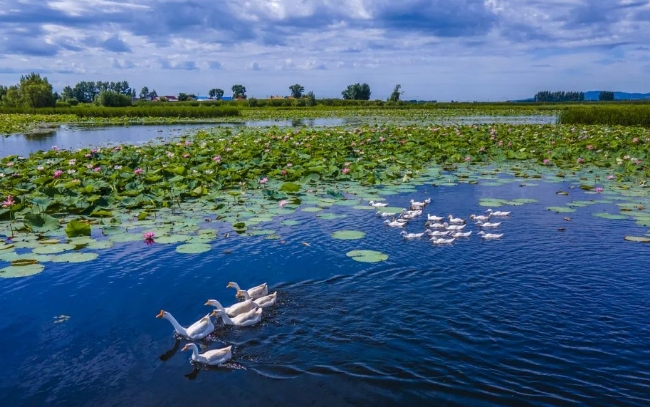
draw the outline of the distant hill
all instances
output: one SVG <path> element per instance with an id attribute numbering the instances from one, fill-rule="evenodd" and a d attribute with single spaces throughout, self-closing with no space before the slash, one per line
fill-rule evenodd
<path id="1" fill-rule="evenodd" d="M 615 100 L 631 100 L 650 99 L 650 93 L 636 93 L 618 92 L 614 92 L 614 96 Z M 589 91 L 585 93 L 585 101 L 595 101 L 599 100 L 600 91 Z"/>

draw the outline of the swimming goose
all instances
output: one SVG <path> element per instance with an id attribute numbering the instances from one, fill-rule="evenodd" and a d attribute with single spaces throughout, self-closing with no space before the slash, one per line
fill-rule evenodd
<path id="1" fill-rule="evenodd" d="M 276 301 L 277 297 L 277 291 L 273 293 L 266 296 L 260 297 L 252 301 L 257 304 L 261 308 L 265 308 L 274 305 Z M 238 291 L 237 296 L 243 298 L 247 301 L 251 300 L 250 297 L 246 291 L 242 291 Z"/>
<path id="2" fill-rule="evenodd" d="M 504 235 L 502 234 L 491 234 L 481 231 L 477 234 L 480 235 L 481 235 L 483 239 L 498 239 L 502 237 Z"/>
<path id="3" fill-rule="evenodd" d="M 252 300 L 248 300 L 234 304 L 230 307 L 224 308 L 219 301 L 213 299 L 209 299 L 204 305 L 209 305 L 214 307 L 225 312 L 228 316 L 233 317 L 248 312 L 253 309 L 255 309 L 260 305 Z M 262 296 L 258 298 L 263 298 Z"/>
<path id="4" fill-rule="evenodd" d="M 192 349 L 192 354 L 191 359 L 196 362 L 207 365 L 213 366 L 221 364 L 231 359 L 232 355 L 231 350 L 232 346 L 220 349 L 209 350 L 203 353 L 199 353 L 197 345 L 193 343 L 188 343 L 183 347 L 182 351 L 187 351 L 185 350 Z"/>
<path id="5" fill-rule="evenodd" d="M 421 238 L 424 234 L 424 232 L 420 233 L 407 233 L 406 231 L 402 231 L 401 234 L 405 239 L 412 239 Z"/>
<path id="6" fill-rule="evenodd" d="M 420 209 L 430 202 L 430 197 L 428 200 L 428 203 L 427 200 L 426 200 L 422 202 L 418 202 L 413 200 L 412 198 L 410 201 L 411 207 L 415 209 Z"/>
<path id="7" fill-rule="evenodd" d="M 449 231 L 428 231 L 429 235 L 436 237 L 448 236 L 451 232 Z"/>
<path id="8" fill-rule="evenodd" d="M 492 209 L 488 209 L 486 212 L 490 213 L 490 216 L 509 216 L 511 212 L 510 211 L 506 212 L 502 211 L 492 211 Z"/>
<path id="9" fill-rule="evenodd" d="M 263 283 L 263 284 L 253 287 L 247 290 L 246 290 L 250 296 L 254 299 L 268 294 L 268 287 L 266 283 Z M 234 288 L 237 290 L 241 290 L 237 283 L 233 282 L 229 282 L 227 286 L 227 288 Z"/>
<path id="10" fill-rule="evenodd" d="M 389 221 L 387 220 L 383 222 L 388 226 L 393 227 L 403 227 L 405 226 L 405 222 L 396 221 Z"/>
<path id="11" fill-rule="evenodd" d="M 466 221 L 460 218 L 454 218 L 452 214 L 448 215 L 449 221 L 449 223 L 460 224 L 464 224 L 465 222 Z"/>
<path id="12" fill-rule="evenodd" d="M 445 222 L 446 223 L 438 223 L 428 224 L 429 228 L 436 229 L 441 229 L 446 228 L 450 225 L 449 224 Z"/>
<path id="13" fill-rule="evenodd" d="M 155 317 L 169 320 L 177 333 L 187 339 L 194 340 L 199 340 L 204 338 L 209 334 L 213 332 L 215 328 L 214 325 L 210 319 L 211 314 L 207 315 L 187 328 L 182 327 L 171 314 L 163 310 Z"/>
<path id="14" fill-rule="evenodd" d="M 260 322 L 262 313 L 262 308 L 260 307 L 247 313 L 241 314 L 231 319 L 225 312 L 218 310 L 214 310 L 211 315 L 217 316 L 222 318 L 224 324 L 227 325 L 241 326 L 241 327 L 254 325 Z"/>
<path id="15" fill-rule="evenodd" d="M 459 231 L 465 228 L 467 226 L 465 225 L 450 225 L 445 228 L 448 230 L 455 231 Z"/>
<path id="16" fill-rule="evenodd" d="M 455 238 L 447 239 L 439 238 L 438 238 L 431 239 L 432 243 L 435 244 L 450 244 L 454 242 L 455 240 Z"/>
<path id="17" fill-rule="evenodd" d="M 472 233 L 472 231 L 468 231 L 470 232 L 456 232 L 451 235 L 452 237 L 456 238 L 469 237 Z"/>
<path id="18" fill-rule="evenodd" d="M 369 204 L 374 207 L 378 208 L 379 207 L 385 207 L 389 204 L 385 203 L 383 203 L 371 201 L 370 200 Z"/>
<path id="19" fill-rule="evenodd" d="M 477 225 L 482 228 L 495 228 L 499 226 L 502 222 L 491 222 L 493 223 L 487 222 L 482 222 L 484 223 L 479 222 Z"/>
<path id="20" fill-rule="evenodd" d="M 428 214 L 427 216 L 427 220 L 430 221 L 439 222 L 445 219 L 443 218 L 445 217 L 441 217 L 433 215 Z"/>
<path id="21" fill-rule="evenodd" d="M 481 222 L 487 221 L 489 220 L 490 214 L 486 215 L 476 215 L 472 214 L 471 216 L 470 214 L 470 219 Z"/>
<path id="22" fill-rule="evenodd" d="M 395 215 L 394 213 L 378 212 L 377 211 L 377 215 L 381 217 L 390 217 Z"/>

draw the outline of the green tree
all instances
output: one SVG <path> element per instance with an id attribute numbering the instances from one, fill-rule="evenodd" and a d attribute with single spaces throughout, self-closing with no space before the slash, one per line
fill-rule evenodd
<path id="1" fill-rule="evenodd" d="M 599 101 L 613 101 L 615 98 L 614 92 L 610 91 L 601 91 L 599 94 Z"/>
<path id="2" fill-rule="evenodd" d="M 2 105 L 2 100 L 3 98 L 6 94 L 8 90 L 9 89 L 5 86 L 0 85 L 0 105 Z"/>
<path id="3" fill-rule="evenodd" d="M 246 99 L 246 89 L 243 85 L 237 84 L 232 86 L 233 98 L 234 99 L 241 98 Z"/>
<path id="4" fill-rule="evenodd" d="M 97 98 L 97 103 L 102 106 L 109 107 L 123 107 L 131 105 L 131 96 L 121 93 L 109 90 L 105 90 L 100 93 Z"/>
<path id="5" fill-rule="evenodd" d="M 213 99 L 221 100 L 224 94 L 224 90 L 217 88 L 213 88 L 208 93 L 210 98 L 215 98 Z"/>
<path id="6" fill-rule="evenodd" d="M 149 98 L 150 93 L 148 87 L 144 86 L 141 90 L 139 96 L 140 99 L 145 99 Z"/>
<path id="7" fill-rule="evenodd" d="M 303 86 L 299 84 L 295 84 L 289 87 L 289 88 L 291 91 L 291 96 L 297 99 L 301 98 L 303 93 L 305 89 L 304 86 Z"/>
<path id="8" fill-rule="evenodd" d="M 178 101 L 189 101 L 197 99 L 195 98 L 197 97 L 193 94 L 179 93 L 178 96 Z"/>
<path id="9" fill-rule="evenodd" d="M 394 89 L 392 93 L 389 98 L 389 101 L 392 102 L 398 102 L 400 99 L 400 97 L 403 92 L 400 91 L 401 87 L 401 85 L 399 84 L 397 84 Z"/>
<path id="10" fill-rule="evenodd" d="M 357 82 L 356 84 L 350 85 L 342 93 L 343 98 L 346 100 L 369 100 L 371 93 L 369 85 L 366 83 L 361 84 Z"/>
<path id="11" fill-rule="evenodd" d="M 18 85 L 9 88 L 2 100 L 3 105 L 14 107 L 28 107 L 32 108 L 51 107 L 55 107 L 55 97 L 52 90 L 52 86 L 47 80 L 47 78 L 42 78 L 38 73 L 30 73 L 30 74 L 22 76 Z"/>
<path id="12" fill-rule="evenodd" d="M 311 91 L 307 93 L 306 97 L 307 101 L 306 102 L 306 106 L 315 106 L 316 104 L 316 99 L 315 95 L 313 91 Z"/>
<path id="13" fill-rule="evenodd" d="M 155 89 L 153 90 L 149 93 L 148 97 L 152 100 L 158 97 L 158 95 Z"/>

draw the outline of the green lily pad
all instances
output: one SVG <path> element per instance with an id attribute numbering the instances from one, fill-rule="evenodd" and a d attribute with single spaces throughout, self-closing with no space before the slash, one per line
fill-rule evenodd
<path id="1" fill-rule="evenodd" d="M 44 270 L 44 266 L 40 264 L 29 264 L 31 265 L 19 266 L 10 266 L 0 269 L 0 278 L 17 278 L 31 276 L 40 273 Z"/>
<path id="2" fill-rule="evenodd" d="M 176 252 L 186 254 L 194 254 L 203 253 L 211 250 L 211 246 L 208 244 L 192 243 L 188 243 L 190 244 L 185 244 L 181 245 L 176 248 Z"/>
<path id="3" fill-rule="evenodd" d="M 331 234 L 331 237 L 335 239 L 344 240 L 354 240 L 361 239 L 365 237 L 366 233 L 361 231 L 347 230 L 340 230 L 342 231 L 337 231 Z"/>
<path id="4" fill-rule="evenodd" d="M 170 235 L 172 236 L 168 236 L 154 237 L 154 241 L 155 243 L 166 244 L 174 244 L 178 243 L 185 242 L 191 239 L 191 236 L 183 235 Z"/>
<path id="5" fill-rule="evenodd" d="M 76 246 L 73 244 L 56 244 L 52 245 L 47 245 L 38 247 L 33 249 L 33 253 L 38 254 L 51 254 L 62 253 L 62 252 L 75 249 Z"/>
<path id="6" fill-rule="evenodd" d="M 487 199 L 483 198 L 485 199 L 480 199 L 479 204 L 480 206 L 489 207 L 499 207 L 504 205 L 509 201 L 502 199 L 497 199 L 491 198 Z"/>
<path id="7" fill-rule="evenodd" d="M 72 253 L 65 253 L 60 255 L 54 256 L 51 259 L 52 262 L 65 263 L 79 263 L 86 262 L 94 260 L 98 257 L 98 253 L 86 252 L 74 252 Z"/>
<path id="8" fill-rule="evenodd" d="M 318 207 L 306 207 L 301 209 L 303 210 L 301 211 L 306 212 L 317 212 L 322 211 L 322 208 Z"/>
<path id="9" fill-rule="evenodd" d="M 109 239 L 114 242 L 117 243 L 121 243 L 132 242 L 141 240 L 145 240 L 144 239 L 143 235 L 139 234 L 120 233 L 122 234 L 119 234 L 109 235 Z"/>
<path id="10" fill-rule="evenodd" d="M 378 209 L 374 207 L 369 205 L 357 205 L 352 207 L 354 208 L 352 209 L 361 210 L 374 210 Z"/>
<path id="11" fill-rule="evenodd" d="M 329 220 L 333 220 L 347 218 L 347 215 L 343 214 L 336 214 L 329 213 L 325 214 L 319 215 L 316 216 L 320 219 Z"/>
<path id="12" fill-rule="evenodd" d="M 650 237 L 634 236 L 626 236 L 625 235 L 624 240 L 633 242 L 650 243 Z"/>
<path id="13" fill-rule="evenodd" d="M 273 230 L 256 230 L 252 231 L 249 231 L 249 234 L 253 236 L 271 235 L 275 233 L 275 231 Z"/>
<path id="14" fill-rule="evenodd" d="M 76 219 L 72 219 L 67 225 L 65 230 L 67 237 L 87 236 L 91 236 L 91 226 L 86 222 Z"/>
<path id="15" fill-rule="evenodd" d="M 346 253 L 346 255 L 356 261 L 362 262 L 369 263 L 381 262 L 386 260 L 390 257 L 388 255 L 378 251 L 368 250 L 354 250 Z"/>
<path id="16" fill-rule="evenodd" d="M 607 212 L 604 212 L 600 213 L 594 213 L 593 216 L 594 216 L 606 219 L 615 220 L 622 220 L 629 219 L 628 216 L 615 214 L 605 213 Z"/>
<path id="17" fill-rule="evenodd" d="M 99 250 L 108 249 L 114 246 L 114 245 L 113 241 L 109 240 L 103 240 L 101 241 L 95 241 L 91 243 L 90 243 L 85 247 L 88 249 L 95 250 Z"/>
<path id="18" fill-rule="evenodd" d="M 396 214 L 401 213 L 404 209 L 405 208 L 397 207 L 389 207 L 391 206 L 387 207 L 379 208 L 378 207 L 377 212 L 385 213 Z"/>
<path id="19" fill-rule="evenodd" d="M 281 224 L 285 226 L 293 226 L 301 224 L 301 222 L 296 220 L 286 220 L 281 222 Z"/>

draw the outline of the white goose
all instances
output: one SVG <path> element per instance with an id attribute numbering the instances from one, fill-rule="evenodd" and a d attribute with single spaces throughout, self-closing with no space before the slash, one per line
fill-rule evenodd
<path id="1" fill-rule="evenodd" d="M 453 231 L 459 231 L 465 228 L 467 226 L 464 224 L 462 225 L 449 225 L 445 228 L 448 230 Z"/>
<path id="2" fill-rule="evenodd" d="M 456 232 L 451 235 L 451 236 L 455 238 L 459 238 L 470 237 L 470 236 L 472 233 L 472 231 L 468 231 L 470 232 Z"/>
<path id="3" fill-rule="evenodd" d="M 461 218 L 454 218 L 452 214 L 448 215 L 449 221 L 449 223 L 458 224 L 464 224 L 465 222 L 465 220 Z"/>
<path id="4" fill-rule="evenodd" d="M 483 239 L 498 239 L 502 237 L 504 235 L 502 234 L 491 234 L 481 231 L 477 234 L 480 235 L 481 235 Z"/>
<path id="5" fill-rule="evenodd" d="M 430 221 L 439 222 L 445 219 L 443 218 L 445 217 L 435 216 L 437 215 L 432 215 L 428 214 L 427 216 L 427 220 Z"/>
<path id="6" fill-rule="evenodd" d="M 428 231 L 429 235 L 436 237 L 440 237 L 447 236 L 452 232 L 448 231 L 439 231 L 435 230 L 437 231 Z"/>
<path id="7" fill-rule="evenodd" d="M 488 209 L 486 212 L 490 213 L 491 216 L 497 216 L 502 217 L 509 216 L 511 212 L 509 210 L 508 212 L 502 211 L 493 211 L 492 209 Z"/>
<path id="8" fill-rule="evenodd" d="M 209 299 L 205 304 L 216 308 L 225 312 L 228 316 L 233 317 L 250 311 L 254 309 L 258 308 L 259 304 L 258 304 L 252 300 L 248 300 L 234 304 L 230 307 L 224 308 L 219 301 L 213 299 Z M 263 296 L 259 298 L 264 298 Z"/>
<path id="9" fill-rule="evenodd" d="M 267 296 L 260 297 L 252 301 L 257 304 L 261 308 L 265 308 L 273 305 L 276 303 L 277 295 L 277 291 Z M 238 291 L 237 296 L 243 298 L 247 301 L 251 300 L 251 299 L 247 292 L 243 291 Z"/>
<path id="10" fill-rule="evenodd" d="M 221 364 L 231 359 L 232 355 L 232 346 L 220 349 L 210 350 L 200 354 L 197 345 L 193 343 L 187 343 L 182 349 L 183 352 L 191 348 L 192 353 L 191 359 L 196 362 L 207 365 L 213 366 Z"/>
<path id="11" fill-rule="evenodd" d="M 446 244 L 450 244 L 454 242 L 455 240 L 455 238 L 447 239 L 439 238 L 435 238 L 430 240 L 433 242 L 431 243 L 439 245 Z"/>
<path id="12" fill-rule="evenodd" d="M 424 232 L 420 233 L 407 233 L 406 231 L 402 231 L 401 234 L 405 239 L 414 239 L 421 238 L 424 234 Z"/>
<path id="13" fill-rule="evenodd" d="M 238 326 L 242 327 L 249 326 L 259 323 L 261 321 L 262 309 L 261 307 L 254 310 L 252 310 L 247 313 L 241 314 L 235 317 L 231 318 L 226 315 L 223 311 L 217 310 L 213 311 L 211 315 L 221 317 L 225 325 L 231 325 Z"/>
<path id="14" fill-rule="evenodd" d="M 201 340 L 214 331 L 215 327 L 210 318 L 211 314 L 207 315 L 187 328 L 182 327 L 171 314 L 163 310 L 155 317 L 168 320 L 173 326 L 176 332 L 180 335 L 191 340 Z"/>
<path id="15" fill-rule="evenodd" d="M 254 299 L 268 294 L 268 287 L 266 283 L 263 283 L 263 284 L 253 287 L 247 290 L 246 290 L 250 296 Z M 227 286 L 227 288 L 234 288 L 239 291 L 240 290 L 242 290 L 237 283 L 233 282 L 229 282 Z"/>
<path id="16" fill-rule="evenodd" d="M 397 220 L 393 221 L 386 220 L 384 223 L 388 226 L 391 227 L 404 227 L 406 223 L 405 222 L 395 221 Z"/>
<path id="17" fill-rule="evenodd" d="M 381 217 L 390 217 L 396 215 L 393 213 L 381 212 L 377 212 L 377 215 Z"/>
<path id="18" fill-rule="evenodd" d="M 488 222 L 485 222 L 481 223 L 477 223 L 478 226 L 482 228 L 495 228 L 499 226 L 502 222 L 491 222 L 493 223 Z"/>
<path id="19" fill-rule="evenodd" d="M 483 222 L 488 221 L 490 217 L 490 215 L 476 215 L 472 214 L 471 216 L 470 214 L 470 219 L 472 219 L 476 221 Z"/>
<path id="20" fill-rule="evenodd" d="M 385 207 L 389 204 L 385 203 L 383 203 L 371 201 L 370 200 L 369 204 L 374 207 L 378 208 L 379 207 Z"/>
<path id="21" fill-rule="evenodd" d="M 427 203 L 427 200 L 426 200 L 422 202 L 418 202 L 411 199 L 410 202 L 412 208 L 420 209 L 424 207 L 425 205 L 430 202 L 430 198 L 429 198 Z"/>
<path id="22" fill-rule="evenodd" d="M 445 222 L 446 223 L 438 223 L 428 224 L 429 228 L 436 229 L 441 229 L 446 228 L 450 225 L 449 224 Z"/>

